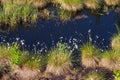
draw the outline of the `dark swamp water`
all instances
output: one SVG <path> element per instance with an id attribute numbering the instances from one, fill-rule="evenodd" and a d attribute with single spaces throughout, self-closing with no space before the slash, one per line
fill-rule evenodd
<path id="1" fill-rule="evenodd" d="M 96 44 L 96 45 L 102 49 L 108 49 L 106 48 L 110 47 L 110 40 L 113 34 L 117 33 L 117 31 L 115 25 L 119 23 L 120 17 L 114 11 L 110 11 L 109 14 L 105 14 L 97 16 L 93 15 L 90 13 L 86 11 L 82 11 L 81 14 L 87 16 L 86 18 L 77 19 L 75 20 L 71 20 L 67 22 L 64 23 L 59 20 L 55 20 L 53 19 L 47 20 L 39 19 L 39 21 L 37 23 L 36 27 L 25 28 L 21 27 L 17 30 L 13 32 L 4 33 L 0 33 L 0 42 L 3 43 L 11 43 L 16 42 L 16 41 L 24 46 L 24 48 L 31 51 L 31 50 L 35 50 L 44 51 L 51 48 L 53 46 L 59 41 L 68 43 L 72 46 L 76 47 L 76 48 L 80 46 L 82 44 L 91 40 L 92 38 L 92 42 Z"/>

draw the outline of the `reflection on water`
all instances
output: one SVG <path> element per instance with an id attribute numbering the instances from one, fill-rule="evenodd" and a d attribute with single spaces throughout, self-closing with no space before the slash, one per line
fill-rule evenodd
<path id="1" fill-rule="evenodd" d="M 40 52 L 45 51 L 55 44 L 60 41 L 64 42 L 69 43 L 69 45 L 73 46 L 76 48 L 77 48 L 82 44 L 90 40 L 91 37 L 92 42 L 96 44 L 102 49 L 108 49 L 106 48 L 110 47 L 110 39 L 113 34 L 117 32 L 116 31 L 115 24 L 119 23 L 120 19 L 114 11 L 110 11 L 109 14 L 97 15 L 99 16 L 86 12 L 88 11 L 84 11 L 80 13 L 80 15 L 84 15 L 82 16 L 84 17 L 79 19 L 79 17 L 64 23 L 62 22 L 58 19 L 51 19 L 47 20 L 39 19 L 39 20 L 36 27 L 32 27 L 28 28 L 19 27 L 18 31 L 12 32 L 3 33 L 8 30 L 1 27 L 0 40 L 0 42 L 5 42 L 11 43 L 16 41 L 20 43 L 22 45 L 24 45 L 25 49 L 31 50 L 35 50 L 34 51 L 39 49 Z M 91 36 L 88 35 L 89 31 L 90 31 Z"/>

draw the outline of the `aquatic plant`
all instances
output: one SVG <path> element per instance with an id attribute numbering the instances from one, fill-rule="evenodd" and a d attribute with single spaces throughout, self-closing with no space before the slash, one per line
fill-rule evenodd
<path id="1" fill-rule="evenodd" d="M 81 54 L 81 61 L 83 66 L 88 67 L 94 68 L 99 66 L 100 52 L 100 50 L 94 45 L 90 42 L 89 42 L 85 44 L 80 48 Z"/>
<path id="2" fill-rule="evenodd" d="M 104 0 L 105 3 L 109 6 L 115 6 L 120 4 L 120 0 Z"/>
<path id="3" fill-rule="evenodd" d="M 58 0 L 58 1 L 61 5 L 62 8 L 69 11 L 77 11 L 82 9 L 83 7 L 82 0 Z"/>
<path id="4" fill-rule="evenodd" d="M 119 51 L 120 47 L 120 34 L 119 33 L 115 35 L 114 35 L 111 40 L 111 45 L 112 49 L 116 49 L 117 50 L 118 49 Z"/>
<path id="5" fill-rule="evenodd" d="M 100 63 L 101 65 L 101 67 L 103 67 L 107 69 L 113 70 L 114 69 L 120 69 L 119 66 L 120 68 L 120 53 L 119 55 L 120 51 L 116 50 L 108 50 L 110 51 L 106 51 L 102 54 L 102 58 Z"/>
<path id="6" fill-rule="evenodd" d="M 97 72 L 90 72 L 85 80 L 106 80 L 106 79 L 103 73 Z"/>
<path id="7" fill-rule="evenodd" d="M 87 8 L 92 9 L 99 9 L 101 6 L 101 0 L 83 0 L 84 3 Z"/>
<path id="8" fill-rule="evenodd" d="M 48 61 L 48 63 L 46 71 L 47 73 L 51 73 L 55 75 L 60 75 L 69 74 L 71 70 L 72 65 L 71 60 L 72 62 L 71 54 L 72 54 L 70 50 L 68 50 L 66 45 L 61 43 L 58 43 L 58 47 L 57 47 L 53 49 L 49 52 Z"/>

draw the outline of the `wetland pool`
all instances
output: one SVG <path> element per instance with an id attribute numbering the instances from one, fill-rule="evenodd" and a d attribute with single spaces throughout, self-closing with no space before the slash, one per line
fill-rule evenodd
<path id="1" fill-rule="evenodd" d="M 87 11 L 83 11 L 79 14 L 85 16 L 87 16 L 80 19 L 72 19 L 69 21 L 63 23 L 58 19 L 51 19 L 47 20 L 39 19 L 36 25 L 36 27 L 32 27 L 28 28 L 19 27 L 16 31 L 4 33 L 0 33 L 0 42 L 3 43 L 10 43 L 17 42 L 24 46 L 24 48 L 31 51 L 32 50 L 46 51 L 46 50 L 51 48 L 53 46 L 59 41 L 67 43 L 77 48 L 78 47 L 82 44 L 86 42 L 91 41 L 96 44 L 99 48 L 104 49 L 106 49 L 110 47 L 110 40 L 113 34 L 117 33 L 116 27 L 115 24 L 118 24 L 120 19 L 118 15 L 114 11 L 110 11 L 108 14 L 98 15 L 94 15 L 90 13 Z"/>

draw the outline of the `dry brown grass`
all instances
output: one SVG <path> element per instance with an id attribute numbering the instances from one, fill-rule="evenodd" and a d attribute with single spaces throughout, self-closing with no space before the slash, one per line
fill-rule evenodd
<path id="1" fill-rule="evenodd" d="M 120 4 L 120 0 L 104 0 L 107 5 L 110 6 L 115 6 Z"/>
<path id="2" fill-rule="evenodd" d="M 120 51 L 114 51 L 110 50 L 112 51 L 107 51 L 104 53 L 103 54 L 100 64 L 100 66 L 110 70 L 119 69 L 120 71 L 120 53 L 119 55 Z"/>
<path id="3" fill-rule="evenodd" d="M 82 53 L 81 56 L 81 61 L 83 66 L 88 67 L 94 68 L 99 66 L 99 65 L 100 57 L 99 59 L 100 55 L 99 53 L 100 53 L 99 49 L 98 49 L 93 45 L 91 44 L 93 43 L 87 43 L 83 45 L 80 49 Z"/>
<path id="4" fill-rule="evenodd" d="M 62 8 L 69 11 L 77 11 L 82 9 L 83 7 L 82 1 L 80 0 L 58 0 L 58 3 L 60 3 Z"/>
<path id="5" fill-rule="evenodd" d="M 38 70 L 32 70 L 28 68 L 24 68 L 20 69 L 22 68 L 17 68 L 12 72 L 11 73 L 11 79 L 16 80 L 39 80 L 39 76 L 41 76 L 40 71 Z"/>
<path id="6" fill-rule="evenodd" d="M 84 3 L 87 8 L 92 9 L 96 9 L 100 8 L 100 5 L 101 1 L 99 0 L 84 0 Z"/>

